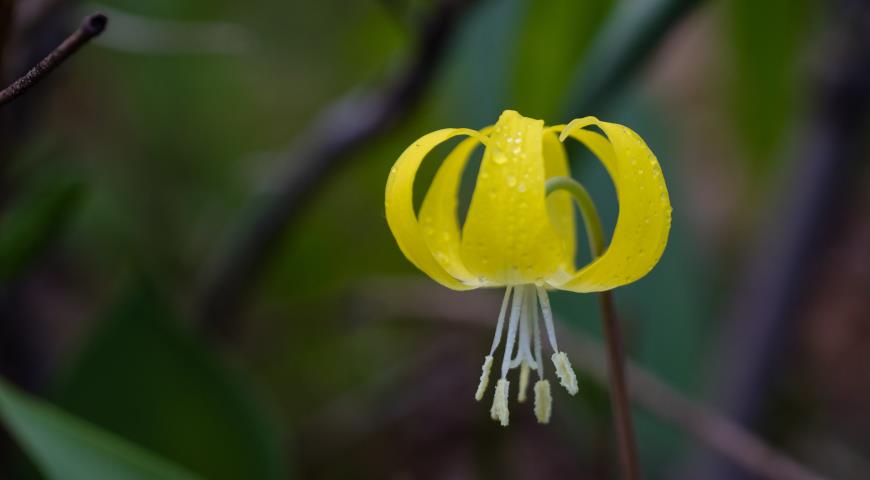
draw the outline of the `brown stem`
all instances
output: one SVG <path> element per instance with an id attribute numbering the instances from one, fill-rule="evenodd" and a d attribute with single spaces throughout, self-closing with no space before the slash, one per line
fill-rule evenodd
<path id="1" fill-rule="evenodd" d="M 103 32 L 108 22 L 108 18 L 100 12 L 87 17 L 78 29 L 69 36 L 56 48 L 24 75 L 0 92 L 0 107 L 13 100 L 37 83 L 89 41 Z"/>
<path id="2" fill-rule="evenodd" d="M 621 332 L 612 294 L 610 291 L 599 294 L 599 299 L 606 342 L 609 371 L 609 381 L 613 407 L 614 421 L 618 439 L 620 460 L 622 468 L 623 478 L 627 480 L 639 480 L 640 474 L 636 443 L 632 420 L 631 411 L 625 379 L 624 356 Z"/>

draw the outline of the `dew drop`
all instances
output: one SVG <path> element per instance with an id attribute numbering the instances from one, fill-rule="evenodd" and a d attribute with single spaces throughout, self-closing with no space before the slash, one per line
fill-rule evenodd
<path id="1" fill-rule="evenodd" d="M 509 187 L 514 187 L 517 183 L 517 181 L 515 177 L 513 176 L 508 176 L 506 180 Z"/>
<path id="2" fill-rule="evenodd" d="M 517 190 L 522 193 L 523 192 L 525 192 L 527 188 L 525 183 L 523 182 L 522 182 L 517 186 Z"/>
<path id="3" fill-rule="evenodd" d="M 496 152 L 493 157 L 493 161 L 497 164 L 503 164 L 507 161 L 507 157 L 501 152 Z"/>

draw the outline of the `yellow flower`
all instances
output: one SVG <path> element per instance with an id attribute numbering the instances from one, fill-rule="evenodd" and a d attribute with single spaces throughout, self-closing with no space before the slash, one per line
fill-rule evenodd
<path id="1" fill-rule="evenodd" d="M 525 401 L 530 370 L 537 370 L 538 380 L 534 388 L 536 417 L 545 424 L 550 416 L 551 389 L 544 375 L 540 321 L 541 316 L 552 351 L 552 361 L 561 383 L 573 396 L 578 390 L 576 377 L 564 352 L 557 345 L 547 288 L 581 292 L 600 292 L 636 281 L 650 271 L 658 261 L 666 245 L 671 221 L 671 209 L 666 186 L 656 157 L 636 133 L 623 126 L 587 117 L 562 125 L 545 127 L 543 121 L 527 118 L 511 110 L 503 112 L 495 126 L 479 130 L 446 128 L 424 135 L 404 151 L 391 170 L 387 183 L 385 206 L 387 222 L 402 252 L 413 264 L 440 284 L 457 291 L 485 287 L 506 287 L 490 353 L 485 358 L 476 399 L 481 400 L 488 385 L 490 370 L 507 320 L 507 340 L 490 415 L 504 425 L 508 425 L 508 371 L 520 367 L 519 402 Z M 582 143 L 601 161 L 614 183 L 620 212 L 609 246 L 603 250 L 600 227 L 592 202 L 581 185 L 570 178 L 567 156 L 561 142 L 570 137 Z M 413 187 L 416 173 L 425 156 L 439 144 L 458 135 L 470 136 L 447 155 L 435 176 L 418 213 L 413 210 Z M 472 151 L 480 144 L 486 146 L 465 223 L 460 227 L 457 212 L 459 183 Z M 575 267 L 575 231 L 572 195 L 579 204 L 594 253 L 592 262 L 580 268 Z"/>

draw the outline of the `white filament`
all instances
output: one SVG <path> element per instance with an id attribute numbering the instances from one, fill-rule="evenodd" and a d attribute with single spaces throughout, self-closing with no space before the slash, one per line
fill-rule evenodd
<path id="1" fill-rule="evenodd" d="M 512 369 L 522 364 L 527 364 L 533 368 L 538 368 L 531 351 L 531 336 L 529 323 L 532 315 L 532 303 L 535 295 L 533 290 L 524 287 L 521 294 L 524 296 L 524 302 L 520 317 L 519 330 L 519 337 L 517 349 L 517 353 L 512 360 L 510 367 Z"/>
<path id="2" fill-rule="evenodd" d="M 532 318 L 531 318 L 534 341 L 534 356 L 537 367 L 537 371 L 539 380 L 543 380 L 544 374 L 544 364 L 542 361 L 542 342 L 539 322 L 540 320 L 538 310 L 538 303 L 535 295 L 531 295 L 532 299 L 531 306 L 532 314 Z"/>
<path id="3" fill-rule="evenodd" d="M 537 286 L 537 291 L 540 302 L 541 310 L 543 314 L 544 321 L 551 347 L 554 352 L 559 352 L 556 340 L 555 331 L 553 323 L 553 317 L 551 308 L 547 294 L 543 287 Z"/>
<path id="4" fill-rule="evenodd" d="M 507 337 L 502 364 L 501 379 L 505 379 L 511 366 L 511 361 L 516 340 L 519 320 L 523 305 L 524 295 L 518 294 L 514 294 L 508 328 Z"/>
<path id="5" fill-rule="evenodd" d="M 495 333 L 490 352 L 490 357 L 494 354 L 500 342 L 502 334 L 505 316 L 509 299 L 513 288 L 513 286 L 508 286 L 506 289 L 501 306 L 497 324 Z"/>

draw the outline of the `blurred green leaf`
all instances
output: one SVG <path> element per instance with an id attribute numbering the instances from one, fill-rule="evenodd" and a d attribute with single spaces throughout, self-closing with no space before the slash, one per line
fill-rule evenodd
<path id="1" fill-rule="evenodd" d="M 167 479 L 195 479 L 194 475 L 117 436 L 111 434 L 68 414 L 53 406 L 18 392 L 4 381 L 0 379 L 0 416 L 13 435 L 38 465 L 46 476 L 52 479 L 79 480 L 102 479 L 134 480 Z"/>
<path id="2" fill-rule="evenodd" d="M 79 182 L 62 181 L 38 188 L 36 192 L 28 194 L 16 201 L 0 220 L 0 282 L 5 282 L 27 265 L 50 243 L 55 239 L 64 228 L 72 214 L 80 203 L 83 191 L 83 186 Z"/>
<path id="3" fill-rule="evenodd" d="M 236 479 L 245 478 L 268 479 L 288 478 L 277 436 L 257 402 L 237 377 L 220 365 L 213 356 L 186 331 L 180 327 L 176 317 L 163 299 L 149 287 L 135 288 L 101 323 L 59 390 L 58 403 L 79 415 L 135 441 L 210 479 Z"/>
<path id="4" fill-rule="evenodd" d="M 564 103 L 567 117 L 593 114 L 609 100 L 621 92 L 621 88 L 632 79 L 635 72 L 649 57 L 664 36 L 697 5 L 701 4 L 704 0 L 649 0 L 641 2 L 620 2 L 610 15 L 589 48 L 589 52 L 575 68 Z"/>
<path id="5" fill-rule="evenodd" d="M 518 34 L 517 55 L 513 80 L 513 108 L 530 117 L 549 119 L 548 123 L 556 122 L 555 115 L 560 114 L 559 107 L 574 67 L 583 54 L 602 21 L 613 5 L 613 0 L 598 0 L 583 2 L 568 0 L 547 0 L 527 3 L 522 26 Z"/>
<path id="6" fill-rule="evenodd" d="M 811 15 L 812 2 L 805 0 L 773 0 L 762 2 L 747 0 L 732 0 L 727 3 L 727 18 L 732 58 L 735 70 L 729 86 L 736 126 L 748 148 L 755 167 L 763 170 L 763 164 L 772 160 L 800 104 L 802 86 L 799 74 L 799 57 Z"/>

